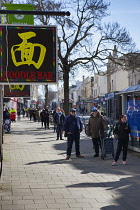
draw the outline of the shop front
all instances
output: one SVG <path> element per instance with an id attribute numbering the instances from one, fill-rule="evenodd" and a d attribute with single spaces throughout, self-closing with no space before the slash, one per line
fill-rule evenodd
<path id="1" fill-rule="evenodd" d="M 122 113 L 127 115 L 127 119 L 130 125 L 131 129 L 129 145 L 129 148 L 134 149 L 132 150 L 140 152 L 140 85 L 135 85 L 137 86 L 132 86 L 125 89 L 119 92 L 120 97 L 121 95 L 122 107 Z"/>
<path id="2" fill-rule="evenodd" d="M 121 111 L 121 97 L 118 95 L 115 94 L 119 92 L 110 92 L 112 93 L 105 94 L 106 108 L 106 116 L 111 119 L 113 120 L 115 120 L 113 119 L 118 120 L 120 115 L 122 114 Z"/>

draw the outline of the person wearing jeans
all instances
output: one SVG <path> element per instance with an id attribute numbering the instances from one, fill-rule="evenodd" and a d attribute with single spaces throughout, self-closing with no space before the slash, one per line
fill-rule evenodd
<path id="1" fill-rule="evenodd" d="M 81 158 L 85 157 L 81 155 L 80 152 L 80 133 L 82 130 L 82 124 L 80 119 L 76 114 L 76 109 L 72 108 L 71 107 L 70 114 L 70 115 L 66 117 L 63 128 L 63 130 L 67 136 L 67 154 L 66 158 L 67 160 L 70 159 L 71 155 L 72 147 L 74 140 L 75 142 L 75 148 L 76 156 L 77 158 Z"/>
<path id="2" fill-rule="evenodd" d="M 74 141 L 75 141 L 75 148 L 76 156 L 78 157 L 80 154 L 80 133 L 74 134 L 70 133 L 68 134 L 67 135 L 67 141 L 68 139 L 67 146 L 67 157 L 70 157 L 71 155 L 72 146 Z"/>

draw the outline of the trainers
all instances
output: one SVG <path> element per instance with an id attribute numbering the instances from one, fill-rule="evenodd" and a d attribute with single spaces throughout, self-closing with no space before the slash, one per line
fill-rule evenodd
<path id="1" fill-rule="evenodd" d="M 111 165 L 112 166 L 116 166 L 117 164 L 118 163 L 114 161 Z"/>
<path id="2" fill-rule="evenodd" d="M 123 165 L 127 165 L 127 162 L 125 161 L 122 162 Z"/>
<path id="3" fill-rule="evenodd" d="M 84 158 L 84 156 L 80 155 L 75 156 L 78 158 Z"/>
<path id="4" fill-rule="evenodd" d="M 68 156 L 67 155 L 66 160 L 69 160 L 70 158 L 70 156 Z"/>
<path id="5" fill-rule="evenodd" d="M 99 157 L 99 154 L 96 154 L 92 157 Z"/>

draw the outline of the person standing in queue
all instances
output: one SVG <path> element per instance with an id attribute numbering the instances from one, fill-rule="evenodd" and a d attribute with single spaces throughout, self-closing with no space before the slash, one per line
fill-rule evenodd
<path id="1" fill-rule="evenodd" d="M 56 113 L 54 115 L 54 122 L 57 126 L 57 139 L 55 140 L 59 140 L 59 136 L 61 141 L 62 139 L 63 141 L 62 137 L 62 130 L 65 118 L 64 114 L 62 113 L 60 107 L 57 107 L 56 109 Z"/>
<path id="2" fill-rule="evenodd" d="M 10 114 L 7 107 L 6 109 L 5 107 L 5 111 L 3 111 L 3 119 L 5 120 L 6 119 L 10 119 Z"/>
<path id="3" fill-rule="evenodd" d="M 21 109 L 19 107 L 17 110 L 17 120 L 20 120 L 21 119 L 20 115 L 21 117 Z"/>
<path id="4" fill-rule="evenodd" d="M 76 157 L 79 158 L 83 158 L 85 157 L 80 154 L 80 134 L 83 128 L 82 125 L 81 120 L 76 114 L 76 109 L 72 108 L 70 110 L 70 115 L 66 117 L 63 128 L 63 131 L 65 131 L 65 136 L 67 136 L 67 154 L 66 158 L 67 160 L 70 159 L 71 155 L 72 148 L 73 142 L 74 141 L 75 141 Z"/>
<path id="5" fill-rule="evenodd" d="M 100 138 L 104 138 L 104 131 L 107 131 L 107 126 L 102 115 L 100 113 L 96 107 L 93 107 L 92 110 L 91 115 L 89 119 L 88 126 L 88 136 L 91 136 L 95 152 L 95 155 L 92 157 L 99 157 L 99 152 Z"/>
<path id="6" fill-rule="evenodd" d="M 57 126 L 55 122 L 54 121 L 54 117 L 56 113 L 56 110 L 54 110 L 52 116 L 53 114 L 53 119 L 54 129 L 53 133 L 57 132 Z"/>
<path id="7" fill-rule="evenodd" d="M 114 134 L 116 135 L 118 140 L 118 144 L 116 153 L 114 161 L 111 165 L 114 166 L 116 166 L 121 152 L 123 147 L 122 165 L 127 165 L 126 158 L 127 160 L 127 154 L 129 138 L 129 134 L 131 131 L 129 124 L 128 124 L 126 115 L 121 115 L 120 118 L 119 122 L 116 125 L 114 130 Z"/>
<path id="8" fill-rule="evenodd" d="M 49 113 L 48 109 L 45 109 L 45 117 L 48 130 L 49 128 Z"/>
<path id="9" fill-rule="evenodd" d="M 40 116 L 42 128 L 43 128 L 44 122 L 44 109 L 40 112 Z"/>
<path id="10" fill-rule="evenodd" d="M 41 121 L 42 127 L 43 129 L 43 123 L 46 130 L 46 126 L 49 130 L 49 114 L 48 110 L 44 109 L 40 114 Z"/>

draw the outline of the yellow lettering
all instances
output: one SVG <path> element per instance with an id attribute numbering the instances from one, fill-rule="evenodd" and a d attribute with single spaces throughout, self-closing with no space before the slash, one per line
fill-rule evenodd
<path id="1" fill-rule="evenodd" d="M 18 89 L 22 91 L 24 89 L 25 85 L 11 85 L 9 86 L 11 90 Z"/>
<path id="2" fill-rule="evenodd" d="M 12 46 L 11 50 L 11 54 L 14 65 L 17 66 L 23 65 L 27 64 L 29 67 L 32 63 L 34 65 L 36 69 L 39 69 L 43 62 L 45 57 L 46 51 L 46 47 L 43 46 L 43 45 L 36 43 L 27 42 L 27 40 L 31 38 L 36 36 L 36 33 L 34 32 L 25 32 L 23 33 L 18 33 L 18 36 L 23 40 L 21 44 L 15 45 Z M 37 62 L 33 61 L 33 58 L 35 47 L 38 47 L 40 50 L 40 54 Z M 17 52 L 21 53 L 21 61 L 17 61 L 16 58 L 16 54 Z"/>

